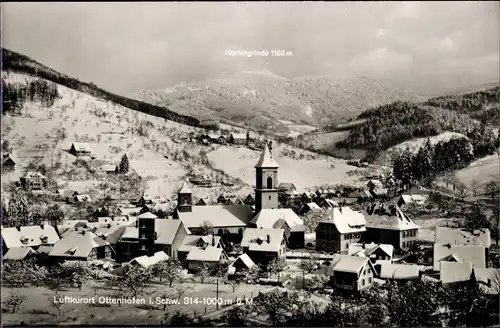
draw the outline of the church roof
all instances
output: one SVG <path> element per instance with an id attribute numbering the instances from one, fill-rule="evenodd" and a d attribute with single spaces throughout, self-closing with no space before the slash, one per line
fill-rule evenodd
<path id="1" fill-rule="evenodd" d="M 255 168 L 279 168 L 279 166 L 275 160 L 274 160 L 267 144 L 266 142 L 265 146 L 258 163 L 256 164 Z"/>
<path id="2" fill-rule="evenodd" d="M 179 192 L 179 194 L 192 194 L 192 191 L 189 187 L 187 183 L 188 182 L 184 182 L 184 183 L 181 188 Z"/>

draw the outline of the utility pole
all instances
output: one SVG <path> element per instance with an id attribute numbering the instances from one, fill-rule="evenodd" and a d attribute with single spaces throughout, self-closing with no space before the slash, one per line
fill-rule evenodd
<path id="1" fill-rule="evenodd" d="M 218 295 L 219 297 L 219 278 L 217 278 L 216 293 L 216 310 L 220 309 L 219 308 L 218 297 L 219 299 Z"/>

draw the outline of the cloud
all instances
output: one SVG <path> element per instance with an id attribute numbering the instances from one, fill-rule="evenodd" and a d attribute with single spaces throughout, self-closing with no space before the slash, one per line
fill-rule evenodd
<path id="1" fill-rule="evenodd" d="M 384 21 L 388 24 L 392 24 L 400 20 L 407 19 L 411 19 L 419 16 L 420 8 L 420 3 L 416 1 L 403 1 L 398 4 L 392 11 L 391 10 Z"/>
<path id="2" fill-rule="evenodd" d="M 396 72 L 409 70 L 413 63 L 413 57 L 407 54 L 400 53 L 383 48 L 378 48 L 369 52 L 369 53 L 358 56 L 350 60 L 348 64 L 353 72 L 357 72 L 357 74 L 369 74 L 372 76 L 384 76 Z"/>
<path id="3" fill-rule="evenodd" d="M 389 35 L 389 31 L 388 30 L 384 28 L 379 28 L 381 29 L 378 29 L 376 33 L 376 37 L 380 39 L 384 39 Z"/>

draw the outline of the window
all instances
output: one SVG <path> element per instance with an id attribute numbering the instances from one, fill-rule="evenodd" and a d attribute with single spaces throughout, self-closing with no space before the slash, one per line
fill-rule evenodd
<path id="1" fill-rule="evenodd" d="M 406 242 L 403 242 L 402 245 L 403 248 L 407 247 L 406 246 Z"/>
<path id="2" fill-rule="evenodd" d="M 368 283 L 372 283 L 372 279 L 370 276 L 368 279 Z"/>
<path id="3" fill-rule="evenodd" d="M 267 189 L 273 189 L 273 182 L 271 177 L 268 177 L 267 180 Z"/>
<path id="4" fill-rule="evenodd" d="M 269 195 L 269 199 L 270 201 L 272 197 L 270 196 L 272 195 Z"/>
<path id="5" fill-rule="evenodd" d="M 345 246 L 347 249 L 349 247 L 349 243 L 346 243 Z"/>
<path id="6" fill-rule="evenodd" d="M 365 281 L 366 280 L 362 279 L 361 284 L 363 287 L 365 285 Z"/>
<path id="7" fill-rule="evenodd" d="M 366 268 L 363 272 L 363 275 L 366 275 Z"/>

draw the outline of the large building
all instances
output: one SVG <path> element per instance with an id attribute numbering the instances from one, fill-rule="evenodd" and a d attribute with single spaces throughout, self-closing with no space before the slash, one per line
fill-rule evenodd
<path id="1" fill-rule="evenodd" d="M 214 233 L 236 243 L 241 242 L 246 227 L 258 228 L 285 229 L 289 247 L 294 248 L 304 247 L 304 235 L 305 229 L 302 221 L 291 209 L 279 208 L 278 195 L 280 191 L 278 180 L 278 170 L 279 166 L 273 158 L 267 144 L 264 149 L 256 166 L 255 211 L 248 205 L 215 205 L 201 206 L 193 205 L 192 191 L 185 182 L 178 193 L 178 205 L 173 218 L 181 220 L 191 233 L 195 234 L 202 230 L 205 223 L 209 223 L 213 227 Z"/>

